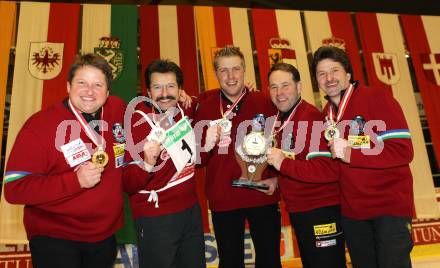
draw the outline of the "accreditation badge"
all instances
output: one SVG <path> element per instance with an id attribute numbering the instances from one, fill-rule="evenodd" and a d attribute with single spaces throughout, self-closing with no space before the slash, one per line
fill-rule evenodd
<path id="1" fill-rule="evenodd" d="M 83 163 L 91 158 L 91 156 L 86 146 L 83 141 L 79 138 L 71 142 L 61 146 L 61 149 L 66 160 L 70 167 L 74 167 L 79 164 Z"/>
<path id="2" fill-rule="evenodd" d="M 118 168 L 122 166 L 124 162 L 125 147 L 125 143 L 120 143 L 122 144 L 115 144 L 113 147 L 114 154 L 115 158 L 115 168 Z"/>
<path id="3" fill-rule="evenodd" d="M 371 148 L 370 141 L 370 136 L 366 135 L 349 135 L 348 138 L 348 142 L 352 149 L 369 149 Z"/>

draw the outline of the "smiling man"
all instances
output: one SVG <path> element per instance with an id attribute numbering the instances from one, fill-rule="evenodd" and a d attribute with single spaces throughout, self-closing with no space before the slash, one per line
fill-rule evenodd
<path id="1" fill-rule="evenodd" d="M 220 140 L 210 152 L 202 156 L 202 161 L 207 165 L 206 174 L 206 195 L 209 202 L 219 255 L 219 268 L 244 267 L 244 241 L 245 221 L 248 221 L 251 235 L 256 253 L 255 268 L 281 268 L 280 253 L 280 214 L 278 205 L 279 195 L 276 185 L 276 179 L 268 174 L 262 182 L 270 186 L 269 191 L 263 192 L 253 189 L 241 188 L 232 186 L 232 182 L 240 178 L 241 170 L 235 155 L 236 141 L 238 136 L 244 135 L 246 130 L 240 129 L 239 125 L 247 120 L 251 121 L 258 114 L 262 114 L 267 117 L 274 115 L 276 111 L 268 98 L 261 93 L 248 91 L 244 83 L 245 65 L 244 56 L 238 47 L 227 46 L 216 52 L 213 63 L 217 79 L 220 85 L 219 89 L 209 90 L 207 96 L 200 99 L 195 118 L 196 123 L 203 120 L 219 122 L 220 134 Z"/>
<path id="2" fill-rule="evenodd" d="M 200 208 L 198 203 L 194 173 L 196 156 L 195 135 L 187 116 L 191 117 L 192 111 L 183 109 L 177 104 L 183 84 L 183 73 L 177 64 L 168 60 L 158 59 L 149 64 L 145 72 L 145 81 L 151 101 L 139 103 L 136 107 L 136 111 L 131 120 L 131 131 L 134 144 L 139 144 L 144 148 L 141 153 L 142 165 L 129 165 L 124 171 L 124 186 L 126 191 L 130 193 L 129 197 L 135 223 L 137 235 L 139 262 L 141 268 L 151 267 L 158 268 L 198 268 L 205 267 L 205 255 L 204 238 Z M 209 131 L 210 135 L 214 136 L 207 139 L 216 140 L 217 132 Z"/>
<path id="3" fill-rule="evenodd" d="M 92 267 L 111 268 L 116 257 L 116 242 L 113 235 L 123 224 L 122 173 L 121 164 L 125 153 L 116 154 L 114 149 L 124 145 L 125 141 L 121 135 L 117 138 L 112 132 L 112 127 L 123 125 L 124 101 L 109 95 L 112 81 L 111 69 L 106 60 L 96 54 L 86 54 L 76 59 L 68 74 L 67 90 L 69 97 L 65 100 L 35 114 L 28 119 L 20 131 L 13 146 L 6 169 L 4 190 L 6 201 L 16 204 L 25 204 L 24 215 L 24 223 L 30 244 L 33 268 L 57 268 L 62 267 L 71 268 Z"/>
<path id="4" fill-rule="evenodd" d="M 299 181 L 290 173 L 291 165 L 303 161 L 314 162 L 315 165 L 310 165 L 309 169 L 321 168 L 332 165 L 332 159 L 320 131 L 313 132 L 315 122 L 319 123 L 323 120 L 322 115 L 314 106 L 301 99 L 301 94 L 302 85 L 299 72 L 294 66 L 284 63 L 279 63 L 272 66 L 268 75 L 270 98 L 279 111 L 277 118 L 280 127 L 274 129 L 272 134 L 276 142 L 277 146 L 269 150 L 268 157 L 268 162 L 280 170 L 279 183 L 281 191 L 298 243 L 303 267 L 310 268 L 340 268 L 345 267 L 345 243 L 340 223 L 339 188 L 336 178 L 337 175 L 329 176 L 329 181 L 324 183 L 308 183 Z M 287 152 L 295 152 L 294 160 L 286 157 Z M 299 151 L 296 146 L 303 149 Z M 293 144 L 296 148 L 291 148 Z"/>
<path id="5" fill-rule="evenodd" d="M 401 107 L 389 90 L 362 86 L 355 81 L 351 63 L 345 51 L 334 47 L 321 47 L 315 52 L 312 64 L 312 70 L 319 86 L 327 95 L 329 101 L 323 111 L 327 117 L 328 128 L 337 130 L 335 136 L 329 137 L 329 144 L 333 157 L 339 159 L 341 195 L 342 223 L 353 266 L 357 268 L 367 267 L 394 268 L 404 268 L 411 267 L 410 253 L 413 246 L 411 234 L 411 218 L 414 212 L 413 193 L 413 181 L 409 164 L 413 158 L 413 150 L 410 133 Z M 366 124 L 373 120 L 379 120 L 386 125 L 386 129 L 365 129 Z M 372 149 L 379 145 L 384 148 L 379 154 L 364 153 L 366 149 Z M 337 128 L 338 123 L 345 120 L 350 121 L 350 128 Z"/>

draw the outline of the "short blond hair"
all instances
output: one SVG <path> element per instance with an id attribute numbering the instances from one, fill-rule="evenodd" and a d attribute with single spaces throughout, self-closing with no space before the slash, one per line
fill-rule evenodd
<path id="1" fill-rule="evenodd" d="M 214 59 L 213 63 L 214 67 L 214 70 L 217 71 L 218 67 L 218 59 L 222 57 L 229 57 L 238 56 L 241 60 L 243 68 L 245 68 L 245 61 L 243 53 L 241 52 L 239 47 L 236 47 L 232 45 L 227 45 L 214 53 Z"/>

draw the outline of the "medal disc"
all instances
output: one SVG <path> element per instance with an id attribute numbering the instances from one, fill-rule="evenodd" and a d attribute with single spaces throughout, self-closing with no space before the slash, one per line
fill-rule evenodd
<path id="1" fill-rule="evenodd" d="M 224 119 L 222 120 L 221 120 L 219 124 L 221 128 L 221 131 L 224 133 L 229 133 L 231 131 L 232 127 L 232 122 L 230 120 Z"/>
<path id="2" fill-rule="evenodd" d="M 98 167 L 105 167 L 107 164 L 109 159 L 108 155 L 105 151 L 101 150 L 99 150 L 95 152 L 92 157 L 92 163 L 93 163 Z"/>
<path id="3" fill-rule="evenodd" d="M 327 141 L 333 140 L 334 138 L 338 138 L 340 137 L 340 133 L 338 129 L 336 127 L 332 126 L 326 129 L 324 133 L 324 136 Z"/>
<path id="4" fill-rule="evenodd" d="M 157 127 L 155 128 L 153 128 L 150 133 L 147 137 L 148 140 L 151 141 L 155 141 L 159 143 L 161 143 L 165 140 L 166 136 L 166 133 L 164 129 Z"/>

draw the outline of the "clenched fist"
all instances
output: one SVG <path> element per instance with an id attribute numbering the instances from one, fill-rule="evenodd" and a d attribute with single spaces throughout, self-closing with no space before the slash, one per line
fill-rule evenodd
<path id="1" fill-rule="evenodd" d="M 210 126 L 207 131 L 206 133 L 205 146 L 204 145 L 205 151 L 209 151 L 213 149 L 216 143 L 219 141 L 220 137 L 220 126 L 216 125 Z"/>
<path id="2" fill-rule="evenodd" d="M 145 143 L 143 148 L 144 154 L 144 162 L 148 165 L 153 166 L 155 165 L 160 154 L 161 149 L 159 143 L 155 141 L 150 141 Z"/>
<path id="3" fill-rule="evenodd" d="M 93 187 L 100 182 L 102 172 L 104 171 L 104 167 L 98 167 L 94 164 L 91 162 L 86 162 L 80 165 L 79 165 L 77 169 L 76 170 L 76 174 L 81 187 L 82 188 L 91 188 Z"/>
<path id="4" fill-rule="evenodd" d="M 334 138 L 333 140 L 329 141 L 328 145 L 330 148 L 331 153 L 333 158 L 340 158 L 343 162 L 348 163 L 350 163 L 351 155 L 351 148 L 347 140 L 346 140 L 342 138 Z"/>
<path id="5" fill-rule="evenodd" d="M 280 170 L 281 163 L 282 163 L 285 158 L 285 154 L 283 153 L 281 149 L 279 149 L 274 147 L 268 149 L 266 155 L 267 153 L 267 160 L 268 164 L 272 165 L 275 169 Z"/>

